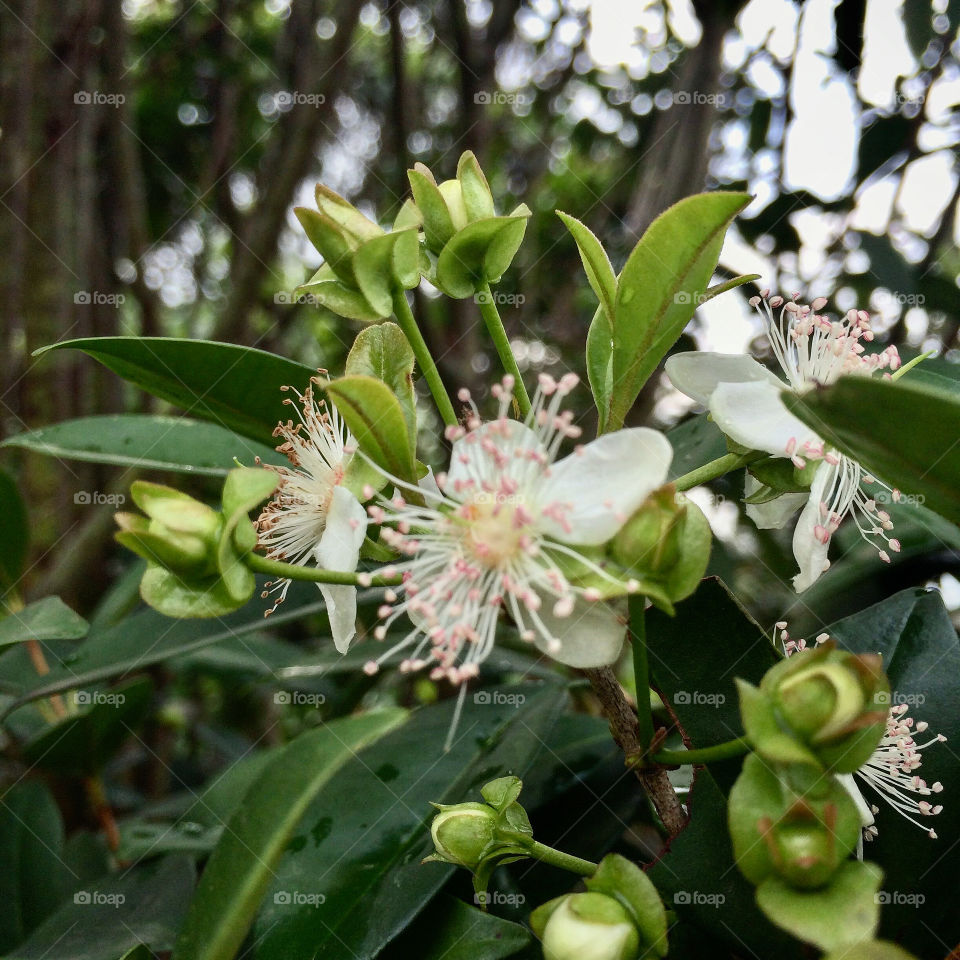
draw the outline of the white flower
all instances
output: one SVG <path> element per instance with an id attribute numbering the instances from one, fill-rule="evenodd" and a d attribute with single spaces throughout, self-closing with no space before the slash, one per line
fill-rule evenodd
<path id="1" fill-rule="evenodd" d="M 583 548 L 606 544 L 653 490 L 665 483 L 673 449 L 661 434 L 643 427 L 608 433 L 555 463 L 562 441 L 581 435 L 570 414 L 559 407 L 578 379 L 570 373 L 559 381 L 542 374 L 530 414 L 524 423 L 508 418 L 513 382 L 509 377 L 491 391 L 500 403 L 496 420 L 482 424 L 466 390 L 459 397 L 473 408 L 465 427 L 447 428 L 453 443 L 450 472 L 416 490 L 417 498 L 396 496 L 368 509 L 373 520 L 384 525 L 382 537 L 405 558 L 394 568 L 403 574 L 403 585 L 387 594 L 376 636 L 384 640 L 389 626 L 406 613 L 414 625 L 406 636 L 365 669 L 372 674 L 394 651 L 408 651 L 400 669 L 407 671 L 433 665 L 431 676 L 458 683 L 473 676 L 492 649 L 501 609 L 512 618 L 522 637 L 569 666 L 592 667 L 608 664 L 619 655 L 625 635 L 624 620 L 616 605 L 599 602 L 600 590 L 572 585 L 567 576 L 572 567 L 609 581 L 620 594 L 637 586 L 613 579 L 584 554 Z"/>
<path id="2" fill-rule="evenodd" d="M 280 423 L 273 434 L 285 440 L 277 449 L 289 458 L 292 468 L 263 465 L 279 473 L 280 483 L 273 499 L 264 509 L 257 521 L 259 544 L 270 558 L 300 565 L 313 561 L 323 569 L 346 572 L 356 569 L 367 526 L 366 512 L 356 497 L 344 484 L 354 442 L 335 409 L 314 398 L 312 384 L 321 384 L 320 378 L 314 378 L 301 395 L 297 390 L 299 423 Z M 325 600 L 335 647 L 344 654 L 355 634 L 356 614 L 356 587 L 318 583 Z M 283 579 L 269 585 L 264 594 L 279 593 L 270 613 L 285 599 L 291 580 Z M 297 406 L 288 398 L 285 403 Z"/>
<path id="3" fill-rule="evenodd" d="M 873 340 L 868 313 L 851 309 L 842 321 L 833 321 L 818 313 L 827 302 L 821 297 L 808 306 L 776 296 L 767 301 L 768 290 L 750 300 L 763 318 L 770 345 L 786 378 L 786 384 L 750 356 L 700 352 L 681 353 L 668 359 L 665 371 L 675 387 L 707 407 L 719 428 L 739 445 L 789 459 L 800 469 L 810 460 L 821 461 L 814 472 L 809 494 L 787 493 L 765 503 L 746 506 L 748 514 L 760 528 L 781 528 L 802 507 L 792 544 L 801 572 L 792 580 L 798 593 L 810 587 L 828 566 L 829 540 L 845 516 L 852 516 L 863 538 L 877 549 L 882 560 L 889 562 L 888 550 L 899 552 L 900 543 L 886 534 L 893 527 L 889 516 L 862 486 L 876 485 L 890 489 L 867 474 L 856 461 L 827 448 L 818 434 L 790 413 L 779 396 L 785 388 L 801 394 L 817 384 L 828 385 L 842 375 L 870 375 L 876 371 L 899 368 L 900 362 L 895 346 L 868 356 L 862 343 Z M 761 485 L 748 474 L 746 492 L 749 498 Z"/>
<path id="4" fill-rule="evenodd" d="M 943 805 L 931 803 L 928 798 L 943 791 L 943 785 L 939 781 L 929 785 L 917 772 L 922 764 L 921 752 L 935 743 L 945 742 L 948 738 L 941 734 L 934 735 L 922 743 L 917 743 L 913 736 L 928 731 L 928 723 L 905 716 L 909 706 L 904 702 L 890 706 L 884 735 L 871 756 L 855 773 L 837 775 L 837 779 L 847 790 L 860 812 L 864 838 L 869 841 L 879 834 L 875 819 L 880 810 L 878 806 L 867 803 L 855 778 L 859 779 L 909 822 L 923 830 L 933 839 L 937 838 L 936 832 L 915 818 L 939 815 Z M 781 621 L 775 625 L 775 638 L 778 633 L 786 657 L 807 648 L 806 640 L 790 640 L 786 623 Z M 818 646 L 830 637 L 822 632 L 813 643 Z M 858 853 L 862 855 L 862 842 Z"/>

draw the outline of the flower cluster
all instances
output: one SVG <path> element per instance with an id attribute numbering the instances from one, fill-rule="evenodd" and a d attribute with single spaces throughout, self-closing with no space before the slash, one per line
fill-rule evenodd
<path id="1" fill-rule="evenodd" d="M 682 353 L 669 358 L 665 371 L 676 388 L 706 406 L 722 431 L 738 445 L 789 460 L 809 484 L 809 494 L 788 491 L 747 505 L 748 514 L 760 528 L 781 528 L 802 508 L 792 543 L 800 571 L 793 583 L 799 593 L 812 585 L 829 565 L 828 552 L 831 539 L 845 517 L 850 515 L 864 539 L 876 548 L 881 559 L 889 563 L 889 551 L 899 552 L 899 541 L 888 535 L 893 526 L 889 514 L 878 506 L 873 489 L 891 489 L 867 473 L 858 462 L 829 448 L 816 432 L 793 415 L 780 400 L 784 389 L 800 394 L 816 385 L 829 385 L 842 375 L 869 376 L 878 372 L 896 371 L 901 362 L 895 347 L 869 354 L 864 344 L 874 340 L 868 313 L 851 309 L 842 320 L 833 320 L 821 313 L 827 301 L 819 297 L 808 305 L 775 296 L 766 291 L 749 301 L 761 315 L 769 344 L 786 378 L 786 383 L 751 357 L 704 352 Z M 749 499 L 762 485 L 751 476 L 746 491 Z M 894 489 L 890 497 L 896 501 L 900 495 Z"/>

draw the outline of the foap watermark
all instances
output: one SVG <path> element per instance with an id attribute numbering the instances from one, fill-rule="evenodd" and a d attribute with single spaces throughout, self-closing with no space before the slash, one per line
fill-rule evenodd
<path id="1" fill-rule="evenodd" d="M 877 705 L 889 707 L 904 704 L 911 707 L 918 706 L 922 706 L 926 701 L 926 696 L 922 693 L 913 693 L 909 694 L 894 690 L 890 692 L 883 691 L 877 692 L 874 696 L 874 701 Z"/>
<path id="2" fill-rule="evenodd" d="M 122 693 L 112 693 L 94 690 L 89 691 L 85 690 L 76 690 L 73 694 L 74 703 L 77 707 L 96 706 L 109 706 L 118 707 L 123 705 L 126 701 L 126 696 Z"/>
<path id="3" fill-rule="evenodd" d="M 505 893 L 501 891 L 481 891 L 474 894 L 474 904 L 481 907 L 498 906 L 513 906 L 517 907 L 525 905 L 526 897 L 521 894 Z"/>
<path id="4" fill-rule="evenodd" d="M 317 707 L 324 705 L 326 699 L 324 695 L 319 693 L 308 693 L 301 691 L 279 691 L 274 694 L 273 700 L 275 704 L 282 705 L 304 706 Z"/>
<path id="5" fill-rule="evenodd" d="M 708 301 L 711 297 L 705 293 L 695 294 L 689 291 L 680 291 L 675 294 L 673 299 L 675 304 L 682 305 L 694 305 L 698 306 Z"/>
<path id="6" fill-rule="evenodd" d="M 525 303 L 526 297 L 521 294 L 510 294 L 492 291 L 488 292 L 484 291 L 474 295 L 474 302 L 479 305 L 489 304 L 491 303 L 498 306 L 508 306 L 512 307 L 521 306 Z"/>
<path id="7" fill-rule="evenodd" d="M 876 292 L 875 296 L 881 311 L 885 305 L 895 305 L 901 308 L 923 307 L 926 301 L 925 295 L 920 293 L 897 291 L 881 291 Z"/>
<path id="8" fill-rule="evenodd" d="M 274 905 L 287 906 L 309 906 L 316 907 L 325 903 L 325 895 L 322 893 L 298 891 L 278 891 L 274 893 L 273 899 Z"/>
<path id="9" fill-rule="evenodd" d="M 702 905 L 717 908 L 723 905 L 726 899 L 725 895 L 721 893 L 708 893 L 700 891 L 678 891 L 674 893 L 673 901 L 675 905 Z"/>
<path id="10" fill-rule="evenodd" d="M 522 93 L 509 93 L 502 91 L 479 91 L 474 94 L 474 103 L 480 105 L 489 105 L 493 104 L 504 105 L 523 105 L 530 102 L 530 97 Z"/>
<path id="11" fill-rule="evenodd" d="M 73 100 L 74 104 L 79 105 L 102 105 L 116 107 L 123 105 L 126 101 L 125 95 L 117 93 L 108 93 L 101 91 L 96 90 L 92 91 L 78 91 L 74 93 Z"/>
<path id="12" fill-rule="evenodd" d="M 507 693 L 497 690 L 482 690 L 474 692 L 473 699 L 475 704 L 480 705 L 510 706 L 519 707 L 525 702 L 526 698 L 524 694 Z"/>
<path id="13" fill-rule="evenodd" d="M 697 90 L 682 90 L 673 92 L 672 99 L 674 104 L 681 105 L 707 105 L 721 108 L 726 106 L 728 95 L 723 92 L 716 92 L 708 93 Z"/>
<path id="14" fill-rule="evenodd" d="M 709 693 L 698 691 L 678 691 L 674 696 L 673 700 L 674 704 L 680 705 L 710 706 L 715 708 L 723 705 L 726 701 L 726 696 L 721 693 Z"/>
<path id="15" fill-rule="evenodd" d="M 118 907 L 125 903 L 126 898 L 124 894 L 118 893 L 104 893 L 97 891 L 82 890 L 74 892 L 73 899 L 73 904 L 81 906 L 107 906 Z"/>
<path id="16" fill-rule="evenodd" d="M 274 294 L 274 303 L 280 305 L 301 305 L 303 304 L 317 306 L 321 305 L 320 301 L 314 294 L 297 294 L 282 292 Z"/>
<path id="17" fill-rule="evenodd" d="M 284 90 L 276 93 L 274 98 L 278 108 L 283 109 L 289 108 L 293 106 L 304 106 L 319 107 L 325 103 L 326 97 L 322 94 L 307 93 L 295 90 L 289 91 Z"/>
<path id="18" fill-rule="evenodd" d="M 74 305 L 104 305 L 117 307 L 125 303 L 126 298 L 124 294 L 116 293 L 106 293 L 99 291 L 75 291 L 73 298 Z"/>
<path id="19" fill-rule="evenodd" d="M 102 505 L 114 507 L 123 505 L 126 501 L 126 496 L 121 493 L 106 493 L 99 491 L 88 491 L 83 490 L 74 492 L 73 502 L 77 505 L 89 505 L 100 506 Z"/>
<path id="20" fill-rule="evenodd" d="M 926 497 L 922 494 L 906 494 L 900 491 L 890 491 L 881 489 L 873 495 L 873 499 L 876 504 L 885 505 L 904 505 L 921 506 L 925 503 Z"/>
<path id="21" fill-rule="evenodd" d="M 924 904 L 926 899 L 925 895 L 917 893 L 909 893 L 898 891 L 885 891 L 881 890 L 874 895 L 874 902 L 879 905 L 886 906 L 890 905 L 919 907 Z"/>

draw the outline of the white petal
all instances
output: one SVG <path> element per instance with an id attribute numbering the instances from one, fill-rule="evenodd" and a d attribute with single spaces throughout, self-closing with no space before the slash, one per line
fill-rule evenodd
<path id="1" fill-rule="evenodd" d="M 462 500 L 466 495 L 462 486 L 473 480 L 474 489 L 480 489 L 485 481 L 495 489 L 504 474 L 520 481 L 531 474 L 531 461 L 523 456 L 515 456 L 515 450 L 536 451 L 545 455 L 546 451 L 534 430 L 519 421 L 507 419 L 488 422 L 454 442 L 444 492 L 451 499 Z M 498 466 L 495 459 L 483 449 L 482 444 L 485 438 L 491 438 L 499 449 L 510 458 L 505 467 Z"/>
<path id="2" fill-rule="evenodd" d="M 443 495 L 438 486 L 432 467 L 428 467 L 426 474 L 420 478 L 417 485 L 423 493 L 428 503 L 432 501 L 443 500 Z"/>
<path id="3" fill-rule="evenodd" d="M 581 669 L 603 666 L 612 663 L 619 657 L 626 634 L 626 603 L 621 601 L 615 604 L 599 601 L 588 601 L 577 597 L 570 616 L 563 618 L 556 617 L 547 603 L 537 613 L 551 636 L 544 636 L 537 630 L 534 642 L 538 648 L 559 662 Z M 551 640 L 559 641 L 559 648 L 554 649 Z"/>
<path id="4" fill-rule="evenodd" d="M 781 529 L 807 501 L 808 494 L 800 492 L 791 492 L 782 494 L 774 499 L 758 504 L 745 504 L 747 515 L 759 529 Z M 745 483 L 745 496 L 749 497 L 763 486 L 755 477 L 747 472 Z"/>
<path id="5" fill-rule="evenodd" d="M 750 356 L 743 354 L 726 354 L 702 351 L 692 351 L 673 355 L 666 361 L 665 371 L 673 386 L 702 405 L 709 406 L 711 396 L 719 383 L 767 382 L 781 388 L 785 385 L 771 372 Z"/>
<path id="6" fill-rule="evenodd" d="M 875 819 L 869 804 L 865 800 L 862 793 L 857 785 L 853 774 L 836 774 L 836 779 L 846 790 L 856 805 L 861 821 L 861 825 L 865 828 L 874 824 Z"/>
<path id="7" fill-rule="evenodd" d="M 750 449 L 762 450 L 775 456 L 786 456 L 786 449 L 791 440 L 795 441 L 798 455 L 802 456 L 805 443 L 820 443 L 819 437 L 807 426 L 789 412 L 780 400 L 780 390 L 785 388 L 782 383 L 777 386 L 763 382 L 745 383 L 720 383 L 714 391 L 710 403 L 710 412 L 721 430 L 739 444 Z"/>
<path id="8" fill-rule="evenodd" d="M 563 542 L 582 545 L 599 545 L 611 539 L 627 519 L 643 502 L 653 490 L 665 483 L 673 453 L 671 445 L 662 434 L 648 428 L 630 428 L 603 435 L 552 466 L 537 493 L 536 507 L 542 509 L 553 503 L 566 505 L 563 523 L 551 517 L 541 517 L 539 525 L 541 531 Z"/>
<path id="9" fill-rule="evenodd" d="M 793 550 L 801 571 L 792 579 L 795 590 L 799 593 L 810 587 L 820 576 L 828 559 L 829 543 L 822 543 L 815 535 L 815 527 L 824 524 L 820 511 L 820 505 L 824 500 L 825 491 L 834 471 L 830 464 L 824 463 L 816 470 L 807 503 L 801 514 L 794 532 L 793 543 Z"/>
<path id="10" fill-rule="evenodd" d="M 367 518 L 364 508 L 346 488 L 338 485 L 334 489 L 327 515 L 324 531 L 315 550 L 316 561 L 321 568 L 338 571 L 351 572 L 355 570 L 358 562 L 360 549 L 366 534 Z M 334 643 L 339 652 L 345 653 L 355 633 L 356 613 L 356 589 L 352 586 L 319 584 L 327 605 Z"/>

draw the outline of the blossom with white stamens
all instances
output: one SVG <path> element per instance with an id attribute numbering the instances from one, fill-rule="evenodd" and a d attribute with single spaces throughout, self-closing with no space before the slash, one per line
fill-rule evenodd
<path id="1" fill-rule="evenodd" d="M 872 841 L 879 833 L 874 819 L 881 809 L 875 804 L 868 804 L 854 778 L 858 777 L 910 823 L 922 829 L 933 839 L 937 838 L 936 832 L 917 819 L 938 815 L 942 810 L 942 805 L 932 803 L 928 798 L 941 793 L 944 787 L 939 781 L 929 784 L 917 773 L 922 764 L 921 752 L 936 743 L 946 742 L 947 738 L 941 734 L 933 735 L 918 744 L 914 734 L 925 734 L 929 723 L 906 716 L 908 704 L 899 703 L 890 707 L 884 734 L 871 756 L 855 773 L 837 775 L 838 780 L 850 794 L 860 812 L 863 838 Z M 790 640 L 786 623 L 781 621 L 774 627 L 774 640 L 779 639 L 786 657 L 807 648 L 806 640 Z M 829 639 L 827 633 L 821 633 L 815 640 L 815 647 Z"/>
<path id="2" fill-rule="evenodd" d="M 383 525 L 382 538 L 402 555 L 395 569 L 402 574 L 403 584 L 386 598 L 376 636 L 384 640 L 389 626 L 406 613 L 414 627 L 379 659 L 365 665 L 370 674 L 395 652 L 405 651 L 401 671 L 432 667 L 431 676 L 458 683 L 475 675 L 492 649 L 501 610 L 511 617 L 523 638 L 569 666 L 592 667 L 608 664 L 618 657 L 625 635 L 624 622 L 614 604 L 597 602 L 606 591 L 571 583 L 572 569 L 610 587 L 609 593 L 624 594 L 638 585 L 617 580 L 586 554 L 610 540 L 650 493 L 665 482 L 673 450 L 661 433 L 645 428 L 626 429 L 604 435 L 560 460 L 555 459 L 563 442 L 581 435 L 571 412 L 560 410 L 563 399 L 578 382 L 570 373 L 558 381 L 541 374 L 532 409 L 523 423 L 509 418 L 513 380 L 508 376 L 491 391 L 500 404 L 497 419 L 483 423 L 467 391 L 460 392 L 460 400 L 471 407 L 464 426 L 448 427 L 447 437 L 453 442 L 449 472 L 416 489 L 395 480 L 401 493 L 367 508 L 372 520 Z"/>
<path id="3" fill-rule="evenodd" d="M 878 353 L 866 354 L 864 343 L 874 340 L 868 313 L 851 309 L 841 321 L 820 314 L 827 300 L 818 297 L 809 306 L 777 296 L 769 298 L 767 291 L 749 301 L 760 312 L 771 348 L 786 378 L 786 383 L 751 357 L 704 352 L 681 353 L 668 359 L 665 371 L 675 387 L 707 407 L 721 430 L 741 446 L 788 459 L 800 469 L 817 460 L 809 493 L 785 493 L 767 502 L 747 505 L 747 513 L 760 528 L 782 528 L 802 506 L 792 544 L 800 569 L 793 582 L 798 593 L 810 587 L 828 566 L 829 543 L 844 517 L 852 517 L 864 539 L 877 549 L 881 559 L 890 562 L 889 551 L 900 552 L 900 542 L 887 534 L 893 527 L 889 514 L 877 506 L 876 497 L 868 492 L 871 487 L 890 488 L 869 475 L 857 461 L 828 448 L 818 434 L 787 410 L 780 397 L 785 388 L 800 394 L 816 385 L 829 385 L 842 375 L 870 376 L 876 372 L 899 369 L 901 359 L 893 345 Z M 749 498 L 762 484 L 748 473 L 746 491 Z"/>
<path id="4" fill-rule="evenodd" d="M 286 399 L 285 403 L 296 407 L 300 422 L 287 421 L 276 426 L 273 435 L 285 441 L 276 449 L 288 457 L 292 467 L 263 465 L 280 474 L 280 483 L 271 502 L 266 506 L 257 520 L 258 544 L 270 558 L 304 566 L 311 561 L 324 569 L 346 572 L 355 570 L 367 525 L 366 511 L 345 483 L 347 469 L 354 451 L 354 442 L 335 408 L 314 397 L 313 385 L 322 385 L 320 378 L 313 378 L 302 394 L 295 390 L 297 401 Z M 355 634 L 356 610 L 356 587 L 342 585 L 318 584 L 326 602 L 335 646 L 343 654 Z M 285 599 L 292 580 L 285 578 L 268 584 L 263 598 L 273 593 L 278 595 L 267 616 Z"/>

